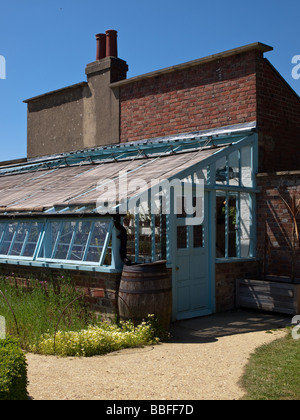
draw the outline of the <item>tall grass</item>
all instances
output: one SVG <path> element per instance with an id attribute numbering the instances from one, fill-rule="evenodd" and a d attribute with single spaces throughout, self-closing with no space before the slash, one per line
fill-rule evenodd
<path id="1" fill-rule="evenodd" d="M 66 310 L 63 315 L 59 324 L 60 331 L 77 331 L 85 327 L 90 324 L 95 320 L 95 316 L 90 312 L 84 299 L 76 299 L 82 296 L 82 292 L 76 289 L 70 280 L 66 277 L 62 275 L 57 278 L 48 281 L 32 278 L 20 284 L 13 276 L 4 276 L 0 277 L 0 289 L 4 295 L 0 294 L 0 315 L 4 316 L 6 321 L 6 333 L 13 336 L 19 336 L 20 342 L 23 349 L 27 350 L 38 343 L 43 334 L 54 334 L 57 323 L 63 311 L 72 300 L 75 300 Z"/>

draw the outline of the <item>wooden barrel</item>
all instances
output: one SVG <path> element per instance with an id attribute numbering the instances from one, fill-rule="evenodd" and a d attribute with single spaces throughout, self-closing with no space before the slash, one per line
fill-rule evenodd
<path id="1" fill-rule="evenodd" d="M 150 314 L 154 314 L 158 319 L 162 327 L 167 331 L 170 326 L 172 307 L 172 292 L 171 281 L 166 266 L 166 261 L 158 261 L 158 262 L 134 265 L 130 266 L 124 266 L 121 279 L 118 300 L 119 315 L 121 320 L 127 320 L 131 319 L 135 324 L 139 323 Z"/>

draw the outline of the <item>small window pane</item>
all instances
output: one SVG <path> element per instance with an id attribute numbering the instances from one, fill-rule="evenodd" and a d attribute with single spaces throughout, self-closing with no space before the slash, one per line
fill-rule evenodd
<path id="1" fill-rule="evenodd" d="M 237 257 L 237 244 L 238 246 L 237 239 L 238 232 L 237 219 L 237 198 L 238 196 L 233 195 L 229 195 L 228 210 L 228 257 Z"/>
<path id="2" fill-rule="evenodd" d="M 17 227 L 17 223 L 9 223 L 4 234 L 2 242 L 0 248 L 0 254 L 4 255 L 8 255 L 9 250 L 11 245 L 14 234 Z"/>
<path id="3" fill-rule="evenodd" d="M 241 160 L 242 176 L 241 178 L 242 186 L 247 187 L 251 187 L 253 186 L 252 173 L 252 169 L 251 165 L 252 157 L 251 159 L 252 153 L 252 147 L 250 146 L 246 146 L 241 149 Z"/>
<path id="4" fill-rule="evenodd" d="M 240 198 L 240 235 L 241 257 L 250 257 L 250 241 L 251 237 L 250 236 L 251 222 L 250 199 L 250 195 L 245 193 L 241 193 Z"/>
<path id="5" fill-rule="evenodd" d="M 142 262 L 151 262 L 152 260 L 152 237 L 151 216 L 148 214 L 142 213 L 140 214 L 139 215 L 139 261 Z"/>
<path id="6" fill-rule="evenodd" d="M 12 248 L 10 251 L 10 255 L 15 256 L 20 256 L 22 250 L 23 244 L 27 234 L 29 232 L 28 230 L 30 227 L 30 223 L 19 223 L 17 229 L 16 227 L 16 232 Z"/>
<path id="7" fill-rule="evenodd" d="M 71 221 L 73 222 L 65 222 L 63 223 L 57 246 L 57 249 L 54 256 L 54 259 L 67 259 L 67 257 L 70 246 L 71 239 L 76 226 L 76 222 Z"/>
<path id="8" fill-rule="evenodd" d="M 126 213 L 128 214 L 124 217 L 124 221 L 123 224 L 126 229 L 127 233 L 127 256 L 133 263 L 135 260 L 135 253 L 136 235 L 135 216 L 130 213 Z"/>
<path id="9" fill-rule="evenodd" d="M 89 234 L 91 230 L 92 222 L 88 221 L 89 222 L 85 221 L 84 222 L 80 222 L 78 225 L 76 234 L 70 257 L 70 260 L 81 261 L 82 261 L 84 254 L 85 249 Z"/>
<path id="10" fill-rule="evenodd" d="M 187 226 L 178 226 L 177 229 L 177 248 L 180 249 L 186 249 L 187 247 L 187 238 L 188 240 L 187 233 Z"/>
<path id="11" fill-rule="evenodd" d="M 216 184 L 220 184 L 225 185 L 227 182 L 227 176 L 226 161 L 226 157 L 223 157 L 216 162 Z"/>
<path id="12" fill-rule="evenodd" d="M 229 155 L 229 162 L 228 160 L 229 168 L 229 184 L 234 186 L 238 186 L 239 184 L 239 151 L 235 151 Z"/>
<path id="13" fill-rule="evenodd" d="M 204 181 L 204 185 L 209 184 L 210 180 L 209 179 L 209 167 L 205 167 L 207 168 L 203 168 L 195 172 L 195 180 L 202 181 L 202 180 Z"/>
<path id="14" fill-rule="evenodd" d="M 218 195 L 216 198 L 216 257 L 219 258 L 225 258 L 226 240 L 226 233 L 225 235 L 226 229 L 226 196 L 224 195 Z"/>
<path id="15" fill-rule="evenodd" d="M 165 260 L 166 258 L 166 215 L 162 214 L 158 215 L 155 215 L 155 256 L 156 260 Z"/>
<path id="16" fill-rule="evenodd" d="M 2 236 L 3 236 L 6 225 L 5 223 L 0 223 L 0 242 L 1 244 Z"/>
<path id="17" fill-rule="evenodd" d="M 200 248 L 204 247 L 203 227 L 203 225 L 194 225 L 193 228 L 193 247 L 196 248 Z"/>
<path id="18" fill-rule="evenodd" d="M 92 238 L 88 249 L 86 261 L 91 262 L 99 262 L 102 253 L 102 249 L 105 241 L 109 226 L 109 222 L 103 222 L 97 221 L 94 226 L 94 228 Z"/>
<path id="19" fill-rule="evenodd" d="M 37 222 L 31 223 L 31 227 L 28 233 L 28 237 L 23 251 L 22 256 L 27 257 L 32 257 L 36 248 L 39 237 L 40 234 L 42 229 L 43 223 Z"/>
<path id="20" fill-rule="evenodd" d="M 58 236 L 61 223 L 61 222 L 50 221 L 47 225 L 43 242 L 41 249 L 39 253 L 39 258 L 51 258 Z"/>

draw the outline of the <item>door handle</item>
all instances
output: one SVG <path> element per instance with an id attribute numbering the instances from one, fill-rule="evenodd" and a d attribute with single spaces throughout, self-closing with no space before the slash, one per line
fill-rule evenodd
<path id="1" fill-rule="evenodd" d="M 176 271 L 179 271 L 179 267 L 177 265 L 176 267 Z"/>

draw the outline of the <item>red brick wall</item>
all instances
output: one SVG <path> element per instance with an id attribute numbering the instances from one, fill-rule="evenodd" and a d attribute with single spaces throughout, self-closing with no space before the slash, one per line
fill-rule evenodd
<path id="1" fill-rule="evenodd" d="M 206 63 L 193 67 L 134 82 L 120 87 L 121 126 L 120 138 L 122 142 L 138 140 L 219 127 L 240 123 L 256 121 L 256 77 L 255 73 L 256 61 L 260 53 L 253 51 L 252 51 Z"/>
<path id="2" fill-rule="evenodd" d="M 259 171 L 262 172 L 294 170 L 300 169 L 300 101 L 298 96 L 289 86 L 269 62 L 265 59 L 257 62 L 257 121 L 259 132 L 259 144 L 260 154 Z"/>
<path id="3" fill-rule="evenodd" d="M 146 78 L 120 87 L 120 141 L 125 142 L 214 128 L 257 120 L 259 132 L 259 172 L 299 170 L 300 154 L 300 100 L 274 67 L 255 50 L 236 55 L 150 78 Z"/>
<path id="4" fill-rule="evenodd" d="M 290 205 L 291 197 L 295 194 L 297 199 L 300 200 L 300 173 L 295 174 L 258 176 L 257 181 L 258 185 L 261 189 L 261 193 L 257 195 L 257 251 L 263 265 L 265 260 L 266 274 L 270 275 L 291 276 L 292 258 L 291 246 L 293 226 L 292 219 L 286 206 L 280 197 L 278 191 L 278 186 L 281 195 Z M 296 246 L 296 277 L 300 277 L 300 242 Z M 297 223 L 300 232 L 300 214 L 298 214 Z"/>
<path id="5" fill-rule="evenodd" d="M 235 308 L 236 284 L 236 279 L 252 276 L 256 277 L 259 273 L 259 264 L 255 261 L 239 261 L 241 262 L 216 263 L 215 280 L 216 306 L 216 312 L 220 312 L 233 309 Z"/>

